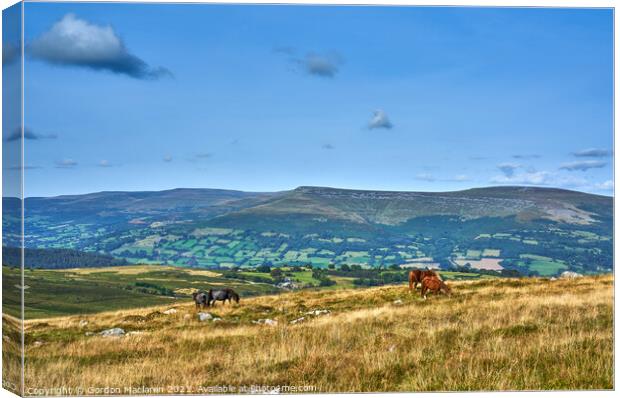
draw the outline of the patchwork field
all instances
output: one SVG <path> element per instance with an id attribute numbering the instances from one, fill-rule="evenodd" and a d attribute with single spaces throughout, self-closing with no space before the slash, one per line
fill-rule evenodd
<path id="1" fill-rule="evenodd" d="M 329 291 L 305 291 L 243 299 L 239 305 L 218 306 L 209 312 L 220 321 L 199 321 L 192 303 L 187 300 L 136 310 L 112 311 L 98 314 L 39 319 L 26 322 L 26 386 L 31 389 L 70 388 L 88 395 L 98 391 L 78 390 L 93 386 L 114 388 L 159 389 L 158 394 L 217 392 L 216 386 L 265 385 L 272 392 L 291 392 L 290 386 L 301 386 L 315 392 L 526 390 L 613 389 L 613 278 L 607 275 L 553 281 L 539 278 L 517 279 L 493 279 L 451 282 L 453 296 L 432 296 L 425 301 L 402 285 L 364 289 Z M 15 350 L 18 337 L 12 316 L 4 315 L 5 344 Z M 4 372 L 9 381 L 17 377 L 9 349 L 5 353 Z M 98 332 L 117 327 L 126 331 L 122 337 L 102 337 Z"/>

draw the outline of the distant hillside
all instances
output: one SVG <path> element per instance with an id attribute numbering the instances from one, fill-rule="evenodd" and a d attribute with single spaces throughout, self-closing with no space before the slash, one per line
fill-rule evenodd
<path id="1" fill-rule="evenodd" d="M 63 269 L 81 267 L 95 267 L 128 265 L 129 263 L 123 259 L 119 259 L 109 255 L 94 253 L 89 253 L 68 249 L 25 249 L 24 254 L 24 261 L 25 267 L 30 268 Z M 2 254 L 2 264 L 13 267 L 17 267 L 21 266 L 21 249 L 18 248 L 4 247 Z"/>
<path id="2" fill-rule="evenodd" d="M 27 198 L 25 202 L 27 246 L 31 248 L 65 248 L 91 252 L 103 252 L 136 263 L 161 263 L 203 268 L 250 267 L 261 265 L 312 265 L 322 267 L 355 264 L 367 267 L 400 266 L 514 270 L 526 275 L 553 275 L 567 269 L 588 273 L 608 272 L 612 267 L 613 198 L 562 189 L 526 187 L 490 187 L 451 192 L 399 192 L 354 190 L 318 187 L 300 187 L 291 191 L 258 193 L 211 189 L 179 189 L 157 192 L 108 192 L 46 198 Z M 19 206 L 19 201 L 4 198 L 7 210 Z M 7 235 L 4 245 L 16 246 L 15 237 Z M 4 216 L 5 227 L 20 220 Z"/>
<path id="3" fill-rule="evenodd" d="M 300 187 L 261 204 L 245 208 L 222 216 L 236 218 L 274 216 L 296 214 L 309 215 L 358 223 L 396 225 L 416 217 L 446 215 L 458 216 L 466 220 L 484 217 L 502 217 L 515 216 L 519 219 L 529 220 L 538 218 L 572 224 L 593 224 L 598 216 L 609 216 L 613 200 L 608 197 L 558 189 L 523 187 L 500 187 L 482 188 L 453 192 L 400 192 L 351 190 L 316 187 Z"/>

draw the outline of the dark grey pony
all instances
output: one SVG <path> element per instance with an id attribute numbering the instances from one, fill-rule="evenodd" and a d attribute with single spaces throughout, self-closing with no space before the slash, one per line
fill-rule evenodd
<path id="1" fill-rule="evenodd" d="M 228 288 L 214 290 L 213 289 L 209 290 L 208 295 L 208 306 L 214 306 L 216 301 L 222 301 L 225 303 L 226 299 L 231 305 L 233 300 L 238 304 L 240 299 L 238 294 L 232 289 Z"/>
<path id="2" fill-rule="evenodd" d="M 195 292 L 191 294 L 195 302 L 196 308 L 198 310 L 201 308 L 208 307 L 210 302 L 208 294 L 203 292 Z"/>

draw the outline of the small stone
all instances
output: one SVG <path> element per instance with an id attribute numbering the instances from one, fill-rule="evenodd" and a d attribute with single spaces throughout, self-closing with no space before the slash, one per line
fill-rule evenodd
<path id="1" fill-rule="evenodd" d="M 295 319 L 291 321 L 290 320 L 290 324 L 296 324 L 304 321 L 305 319 L 305 317 L 301 317 L 296 319 Z"/>
<path id="2" fill-rule="evenodd" d="M 398 299 L 394 301 L 393 304 L 396 305 L 402 305 L 403 303 L 404 302 L 400 299 Z"/>
<path id="3" fill-rule="evenodd" d="M 213 316 L 209 313 L 205 313 L 202 312 L 198 313 L 198 318 L 201 322 L 204 321 L 212 320 L 213 318 Z"/>
<path id="4" fill-rule="evenodd" d="M 177 313 L 177 310 L 173 308 L 169 309 L 163 312 L 164 314 L 168 315 Z"/>
<path id="5" fill-rule="evenodd" d="M 570 271 L 566 271 L 561 273 L 560 278 L 562 278 L 567 279 L 565 278 L 571 279 L 583 277 L 583 275 L 575 272 Z"/>
<path id="6" fill-rule="evenodd" d="M 121 328 L 111 328 L 113 329 L 108 329 L 100 332 L 99 334 L 104 337 L 116 337 L 120 336 L 125 335 L 125 331 Z"/>
<path id="7" fill-rule="evenodd" d="M 255 324 L 261 324 L 271 326 L 275 326 L 277 325 L 277 321 L 272 319 L 260 319 L 256 321 L 251 321 Z"/>
<path id="8" fill-rule="evenodd" d="M 88 325 L 88 321 L 84 320 L 80 320 L 78 324 L 80 328 L 81 327 L 84 327 Z"/>

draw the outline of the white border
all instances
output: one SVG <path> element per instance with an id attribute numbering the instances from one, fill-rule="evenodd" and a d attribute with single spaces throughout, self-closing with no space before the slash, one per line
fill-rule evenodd
<path id="1" fill-rule="evenodd" d="M 294 0 L 283 1 L 245 0 L 240 1 L 228 0 L 211 1 L 189 0 L 180 1 L 170 0 L 130 0 L 120 1 L 112 0 L 98 2 L 167 3 L 208 3 L 231 4 L 294 4 L 336 5 L 423 6 L 464 6 L 495 7 L 556 7 L 569 8 L 573 7 L 596 8 L 615 8 L 617 1 L 605 0 L 536 0 L 424 0 L 316 0 L 312 1 Z M 440 394 L 449 394 L 453 396 L 471 397 L 475 396 L 488 397 L 574 397 L 590 396 L 603 397 L 616 397 L 615 391 L 565 391 L 553 392 L 501 392 L 415 393 L 416 397 L 426 398 L 436 396 Z M 617 56 L 616 47 L 619 37 L 618 31 L 614 29 L 614 115 L 618 110 L 618 104 L 615 100 L 615 94 L 618 88 L 618 83 L 615 78 L 616 74 Z M 616 221 L 620 215 L 620 211 L 614 202 L 614 236 L 619 236 L 620 228 Z M 325 397 L 354 398 L 361 394 L 321 394 L 317 396 Z M 388 397 L 394 397 L 406 395 L 410 393 L 374 393 L 373 396 Z M 615 321 L 618 317 L 619 312 L 614 300 L 614 336 L 616 336 L 618 325 Z M 614 386 L 618 386 L 620 378 L 617 369 L 614 354 Z M 614 275 L 617 264 L 618 241 L 614 239 Z M 16 3 L 16 0 L 0 0 L 0 5 L 4 9 Z M 614 117 L 614 153 L 619 153 L 620 145 L 615 139 L 615 131 L 616 121 Z M 15 395 L 1 388 L 0 397 L 14 397 Z M 614 158 L 614 182 L 620 167 Z M 242 397 L 239 395 L 228 395 L 224 396 L 212 395 L 216 397 Z M 59 2 L 86 2 L 77 0 L 64 0 Z M 26 0 L 30 2 L 45 2 L 38 0 Z M 283 395 L 287 397 L 292 397 L 300 395 Z M 614 28 L 616 20 L 616 16 L 614 11 Z M 3 144 L 0 140 L 0 152 Z M 618 287 L 614 284 L 616 294 Z M 188 397 L 182 394 L 183 398 Z M 312 394 L 303 394 L 307 396 Z"/>

